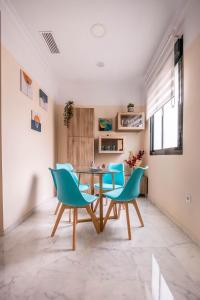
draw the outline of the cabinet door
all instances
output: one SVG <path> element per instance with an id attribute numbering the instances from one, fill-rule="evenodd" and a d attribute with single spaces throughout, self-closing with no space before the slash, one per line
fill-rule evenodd
<path id="1" fill-rule="evenodd" d="M 76 108 L 75 107 L 74 112 L 72 119 L 70 120 L 70 124 L 68 129 L 67 131 L 67 135 L 70 137 L 89 137 L 93 138 L 94 136 L 94 109 L 92 108 Z"/>
<path id="2" fill-rule="evenodd" d="M 78 137 L 68 137 L 67 140 L 67 161 L 71 163 L 75 168 L 84 167 L 89 167 L 92 161 L 94 161 L 94 139 L 92 138 Z"/>

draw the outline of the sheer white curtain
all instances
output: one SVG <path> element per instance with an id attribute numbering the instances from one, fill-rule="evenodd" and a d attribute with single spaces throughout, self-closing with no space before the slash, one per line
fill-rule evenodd
<path id="1" fill-rule="evenodd" d="M 174 98 L 174 38 L 175 37 L 171 36 L 165 46 L 161 54 L 149 71 L 146 75 L 145 81 L 146 85 L 147 101 L 147 119 L 148 119 L 165 104 L 170 100 Z"/>

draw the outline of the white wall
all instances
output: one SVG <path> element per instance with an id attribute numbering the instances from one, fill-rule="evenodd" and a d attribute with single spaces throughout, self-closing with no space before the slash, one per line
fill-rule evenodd
<path id="1" fill-rule="evenodd" d="M 199 116 L 200 106 L 200 61 L 199 57 L 200 53 L 200 1 L 191 1 L 191 4 L 187 12 L 182 25 L 185 43 L 184 56 L 184 105 L 183 128 L 183 155 L 174 155 L 148 156 L 149 173 L 149 198 L 167 214 L 178 224 L 196 241 L 200 244 L 200 220 L 199 216 L 200 208 L 200 203 L 199 199 L 200 195 L 199 175 L 200 165 L 199 155 L 200 151 L 200 142 L 199 138 L 200 120 Z M 185 198 L 187 193 L 192 194 L 192 200 L 191 204 L 186 204 Z M 146 143 L 147 152 L 149 153 L 149 130 L 148 128 Z"/>
<path id="2" fill-rule="evenodd" d="M 200 1 L 198 0 L 190 0 L 189 5 L 184 18 L 182 26 L 182 30 L 184 34 L 184 44 L 185 48 L 188 48 L 198 35 L 200 32 Z"/>
<path id="3" fill-rule="evenodd" d="M 41 86 L 54 98 L 58 90 L 57 87 L 56 82 L 52 72 L 49 67 L 44 57 L 40 51 L 38 45 L 34 41 L 29 33 L 27 29 L 16 14 L 9 5 L 9 1 L 0 0 L 1 20 L 1 41 L 5 48 L 9 50 L 19 65 L 23 66 L 29 72 L 33 78 L 37 79 Z"/>
<path id="4" fill-rule="evenodd" d="M 8 50 L 2 47 L 2 115 L 1 119 L 2 125 L 2 163 L 3 185 L 3 212 L 4 230 L 23 219 L 32 209 L 53 195 L 52 183 L 48 169 L 48 167 L 53 165 L 54 159 L 54 106 L 52 98 L 49 97 L 48 111 L 47 112 L 39 106 L 39 100 L 38 93 L 40 85 L 35 79 L 33 83 L 33 98 L 32 100 L 20 91 L 20 66 L 15 60 Z M 42 122 L 42 133 L 31 130 L 31 109 L 40 113 Z"/>
<path id="5" fill-rule="evenodd" d="M 144 111 L 145 108 L 144 103 L 144 93 L 143 82 L 141 78 L 139 78 L 132 82 L 99 82 L 95 83 L 89 82 L 65 82 L 61 88 L 61 95 L 65 90 L 66 97 L 66 101 L 73 99 L 75 102 L 75 106 L 93 107 L 95 110 L 95 126 L 94 130 L 96 140 L 102 132 L 98 132 L 98 117 L 113 118 L 113 133 L 116 129 L 116 117 L 118 112 L 127 111 L 126 105 L 130 102 L 134 103 L 136 107 L 136 111 Z M 97 149 L 95 149 L 95 163 L 99 165 L 104 163 L 124 161 L 129 155 L 129 151 L 135 151 L 135 152 L 144 147 L 144 132 L 129 132 L 131 133 L 123 132 L 118 132 L 118 135 L 125 137 L 125 153 L 120 155 L 98 154 Z M 56 134 L 57 156 L 57 161 L 62 162 L 66 162 L 66 130 L 63 124 L 63 111 L 64 105 L 60 104 L 56 106 Z M 60 98 L 62 103 L 64 99 Z"/>
<path id="6" fill-rule="evenodd" d="M 70 99 L 74 100 L 76 105 L 93 106 L 99 106 L 106 105 L 104 106 L 115 105 L 125 105 L 129 103 L 129 102 L 133 102 L 137 105 L 144 105 L 143 83 L 141 78 L 133 81 L 119 82 L 74 82 L 64 82 L 60 89 L 60 95 L 66 94 L 66 99 L 59 98 L 62 103 Z"/>
<path id="7" fill-rule="evenodd" d="M 2 134 L 1 138 L 2 144 L 2 175 L 3 205 L 3 229 L 7 230 L 23 220 L 35 207 L 48 198 L 53 195 L 53 189 L 48 167 L 54 165 L 54 105 L 53 98 L 57 89 L 50 71 L 32 43 L 31 39 L 15 15 L 1 1 L 0 5 L 2 20 L 2 61 L 1 70 L 2 74 L 1 83 L 2 87 L 1 100 L 2 109 L 1 114 Z M 31 100 L 20 91 L 20 68 L 26 71 L 31 77 L 33 81 L 33 99 Z M 42 133 L 31 130 L 31 110 L 35 110 L 41 114 L 42 124 Z M 49 95 L 49 104 L 47 113 L 40 107 L 38 93 L 40 87 Z"/>
<path id="8" fill-rule="evenodd" d="M 117 112 L 126 112 L 127 108 L 123 106 L 112 105 L 114 106 L 95 106 L 95 142 L 95 164 L 100 166 L 103 164 L 108 164 L 111 162 L 123 162 L 129 158 L 130 151 L 136 154 L 139 150 L 144 149 L 144 137 L 145 131 L 133 132 L 120 132 L 116 131 L 117 127 Z M 106 154 L 98 153 L 98 139 L 99 135 L 104 135 L 107 133 L 98 131 L 98 119 L 103 117 L 104 118 L 108 118 L 113 120 L 113 132 L 110 133 L 119 136 L 124 136 L 124 154 Z M 144 106 L 137 106 L 134 111 L 143 112 L 145 108 Z M 128 173 L 130 170 L 126 164 L 125 165 Z"/>

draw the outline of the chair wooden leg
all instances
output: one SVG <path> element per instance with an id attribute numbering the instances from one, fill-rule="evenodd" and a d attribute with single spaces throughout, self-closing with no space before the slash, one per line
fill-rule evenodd
<path id="1" fill-rule="evenodd" d="M 69 208 L 69 223 L 71 223 L 71 208 Z"/>
<path id="2" fill-rule="evenodd" d="M 126 216 L 127 222 L 128 237 L 129 240 L 131 240 L 131 230 L 130 223 L 129 212 L 128 203 L 125 203 Z"/>
<path id="3" fill-rule="evenodd" d="M 56 215 L 60 207 L 61 203 L 61 202 L 58 201 L 54 214 Z"/>
<path id="4" fill-rule="evenodd" d="M 117 209 L 117 205 L 116 203 L 113 207 L 114 216 L 117 220 L 118 216 Z"/>
<path id="5" fill-rule="evenodd" d="M 59 223 L 65 209 L 65 206 L 62 204 L 57 217 L 56 220 L 56 221 L 53 228 L 51 235 L 52 238 L 54 236 Z"/>
<path id="6" fill-rule="evenodd" d="M 110 215 L 112 209 L 115 203 L 112 202 L 114 201 L 111 201 L 108 209 L 106 215 L 104 219 L 103 228 L 105 228 L 105 226 Z"/>
<path id="7" fill-rule="evenodd" d="M 86 209 L 88 213 L 91 217 L 93 223 L 97 233 L 100 233 L 100 229 L 98 220 L 96 216 L 93 212 L 90 206 L 86 206 Z"/>
<path id="8" fill-rule="evenodd" d="M 138 205 L 136 200 L 135 200 L 132 202 L 137 214 L 141 224 L 141 227 L 144 227 L 143 219 L 142 219 Z"/>
<path id="9" fill-rule="evenodd" d="M 91 210 L 94 211 L 94 206 L 92 202 L 91 205 Z"/>
<path id="10" fill-rule="evenodd" d="M 76 231 L 77 217 L 77 208 L 73 208 L 73 234 L 72 245 L 72 249 L 75 250 L 76 248 Z"/>
<path id="11" fill-rule="evenodd" d="M 121 204 L 119 204 L 118 209 L 118 218 L 120 218 L 121 210 Z"/>
<path id="12" fill-rule="evenodd" d="M 94 211 L 95 213 L 99 205 L 100 201 L 99 198 L 96 202 L 94 209 Z"/>
<path id="13" fill-rule="evenodd" d="M 108 204 L 108 198 L 106 196 L 105 206 L 109 205 Z"/>
<path id="14" fill-rule="evenodd" d="M 113 212 L 113 216 L 115 217 L 115 208 L 114 204 L 112 208 Z"/>

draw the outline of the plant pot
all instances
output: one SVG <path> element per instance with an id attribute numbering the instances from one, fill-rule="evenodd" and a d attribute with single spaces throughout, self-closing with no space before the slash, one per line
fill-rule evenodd
<path id="1" fill-rule="evenodd" d="M 134 112 L 134 107 L 133 106 L 129 106 L 128 108 L 128 112 Z"/>

